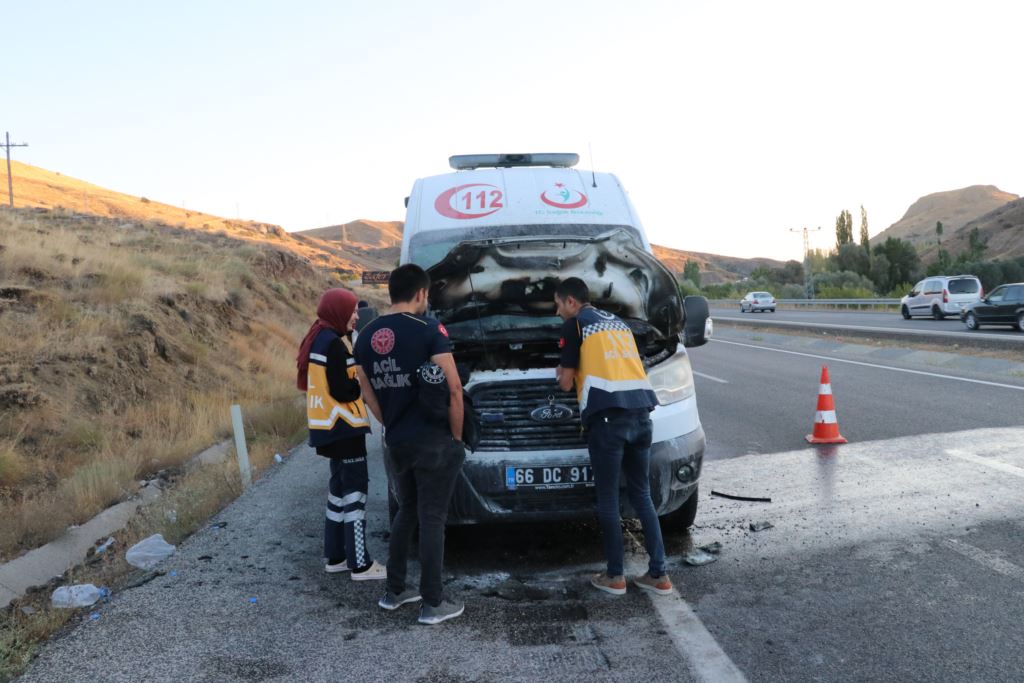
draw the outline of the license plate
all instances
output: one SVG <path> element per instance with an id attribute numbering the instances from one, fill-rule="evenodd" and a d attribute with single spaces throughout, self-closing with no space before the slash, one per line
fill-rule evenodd
<path id="1" fill-rule="evenodd" d="M 508 490 L 514 490 L 522 488 L 541 490 L 556 490 L 580 487 L 594 487 L 594 477 L 593 468 L 589 465 L 566 465 L 564 466 L 536 467 L 506 467 L 506 486 Z"/>

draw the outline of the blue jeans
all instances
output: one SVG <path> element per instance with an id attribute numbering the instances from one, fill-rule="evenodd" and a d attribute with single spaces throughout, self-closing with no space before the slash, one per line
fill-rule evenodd
<path id="1" fill-rule="evenodd" d="M 424 602 L 436 608 L 443 600 L 442 576 L 444 551 L 445 527 L 449 504 L 465 458 L 465 447 L 459 442 L 454 441 L 450 434 L 424 436 L 420 440 L 395 445 L 388 448 L 385 455 L 388 475 L 397 496 L 398 510 L 392 522 L 387 569 L 387 588 L 396 595 L 406 591 L 407 570 L 409 550 L 417 525 L 419 525 L 419 558 L 421 567 L 420 590 Z"/>
<path id="2" fill-rule="evenodd" d="M 629 500 L 642 525 L 646 549 L 650 558 L 649 572 L 652 577 L 661 577 L 665 572 L 665 553 L 660 524 L 651 499 L 649 477 L 652 425 L 648 411 L 609 410 L 598 414 L 589 421 L 588 444 L 591 462 L 594 469 L 598 516 L 609 576 L 620 576 L 624 574 L 624 552 L 619 501 L 620 472 L 625 472 Z"/>

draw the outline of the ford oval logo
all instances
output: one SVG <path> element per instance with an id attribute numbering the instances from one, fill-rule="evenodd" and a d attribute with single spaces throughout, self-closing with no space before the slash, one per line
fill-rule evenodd
<path id="1" fill-rule="evenodd" d="M 533 421 L 550 424 L 555 423 L 563 423 L 569 421 L 573 418 L 574 412 L 572 408 L 566 405 L 554 402 L 554 397 L 549 397 L 549 404 L 541 406 L 531 411 L 530 417 Z"/>

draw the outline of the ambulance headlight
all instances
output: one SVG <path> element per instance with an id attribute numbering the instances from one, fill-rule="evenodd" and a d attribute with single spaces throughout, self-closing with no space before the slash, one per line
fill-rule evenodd
<path id="1" fill-rule="evenodd" d="M 648 377 L 661 405 L 667 405 L 681 401 L 694 396 L 695 392 L 693 375 L 688 355 L 683 351 L 679 351 L 669 359 L 648 369 Z"/>

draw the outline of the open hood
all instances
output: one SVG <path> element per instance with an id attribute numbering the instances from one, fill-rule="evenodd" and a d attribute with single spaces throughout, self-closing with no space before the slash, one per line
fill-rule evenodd
<path id="1" fill-rule="evenodd" d="M 462 242 L 450 250 L 444 259 L 428 270 L 432 280 L 430 299 L 432 314 L 446 324 L 453 336 L 462 337 L 461 330 L 471 335 L 499 333 L 510 328 L 537 331 L 525 318 L 547 319 L 551 327 L 556 327 L 554 297 L 555 287 L 561 279 L 577 276 L 589 284 L 593 305 L 622 317 L 637 332 L 660 340 L 676 337 L 682 329 L 683 313 L 678 287 L 673 274 L 651 254 L 644 250 L 626 230 L 617 229 L 595 237 L 521 237 Z M 510 325 L 508 316 L 514 316 L 515 323 Z"/>

